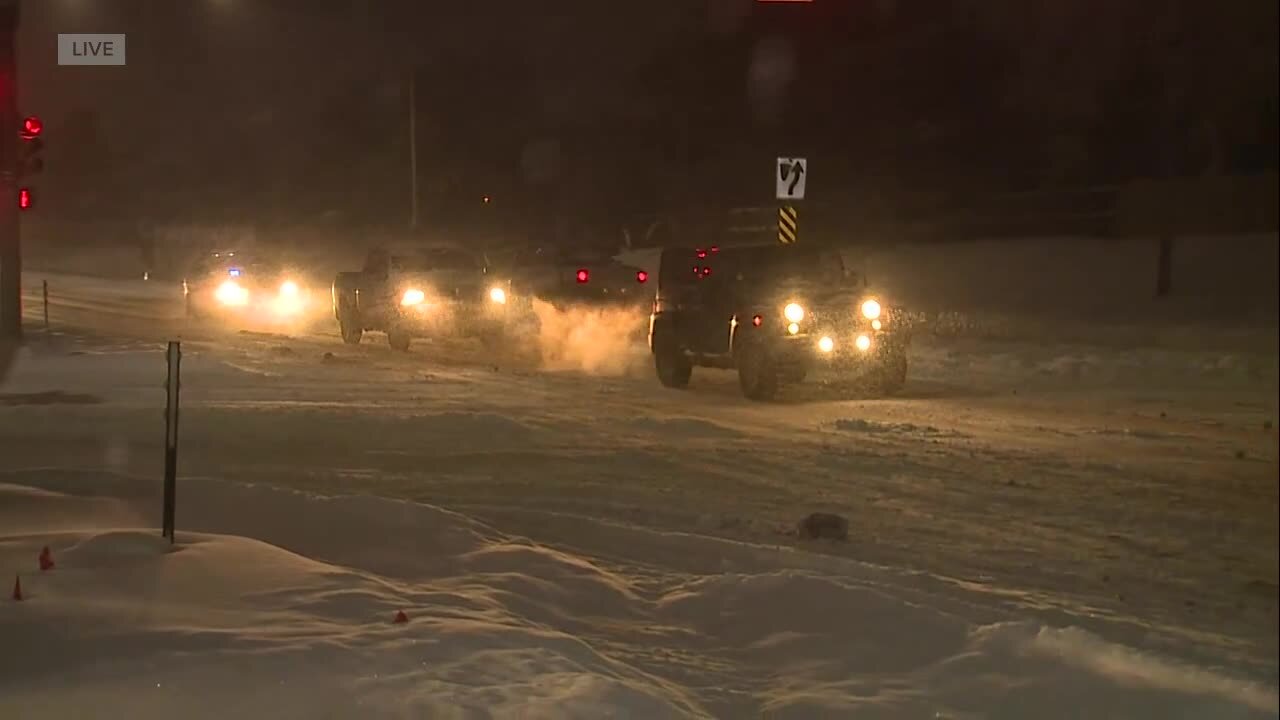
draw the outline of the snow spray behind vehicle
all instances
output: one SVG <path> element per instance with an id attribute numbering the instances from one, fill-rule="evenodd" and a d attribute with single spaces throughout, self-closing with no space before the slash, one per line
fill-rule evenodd
<path id="1" fill-rule="evenodd" d="M 621 376 L 647 369 L 647 354 L 641 338 L 647 319 L 644 315 L 624 306 L 572 305 L 557 307 L 546 301 L 534 300 L 532 306 L 539 324 L 536 342 L 542 365 L 546 370 L 575 371 L 604 376 Z"/>

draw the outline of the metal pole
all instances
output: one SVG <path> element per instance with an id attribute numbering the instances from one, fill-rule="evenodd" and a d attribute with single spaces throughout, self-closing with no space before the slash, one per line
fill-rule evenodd
<path id="1" fill-rule="evenodd" d="M 42 280 L 42 291 L 43 313 L 44 327 L 47 334 L 50 328 L 49 313 L 49 301 L 48 280 Z"/>
<path id="2" fill-rule="evenodd" d="M 164 482 L 163 515 L 162 536 L 168 538 L 172 544 L 175 539 L 176 479 L 179 403 L 181 350 L 180 342 L 170 341 L 166 352 L 168 371 L 166 385 L 167 395 Z"/>
<path id="3" fill-rule="evenodd" d="M 21 258 L 17 200 L 17 142 L 16 63 L 15 40 L 19 17 L 18 0 L 0 0 L 0 336 L 20 340 L 22 336 L 21 295 Z"/>
<path id="4" fill-rule="evenodd" d="M 417 184 L 418 180 L 416 144 L 416 70 L 411 70 L 409 80 L 409 110 L 408 114 L 409 134 L 409 155 L 411 190 L 411 204 L 410 227 L 416 229 L 418 224 L 418 195 Z"/>

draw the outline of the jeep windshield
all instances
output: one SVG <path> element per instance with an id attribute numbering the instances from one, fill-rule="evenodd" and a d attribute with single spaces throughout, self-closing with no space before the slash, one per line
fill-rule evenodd
<path id="1" fill-rule="evenodd" d="M 777 246 L 767 246 L 756 248 L 745 248 L 738 252 L 738 271 L 743 280 L 768 285 L 818 285 L 835 290 L 844 284 L 844 268 L 841 255 L 837 252 L 806 248 L 802 249 Z"/>

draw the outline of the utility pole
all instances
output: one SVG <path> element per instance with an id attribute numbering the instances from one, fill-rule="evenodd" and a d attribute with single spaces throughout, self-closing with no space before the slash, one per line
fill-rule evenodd
<path id="1" fill-rule="evenodd" d="M 19 341 L 22 336 L 21 293 L 21 259 L 17 191 L 17 145 L 18 123 L 16 83 L 17 79 L 15 40 L 18 26 L 19 0 L 0 0 L 0 337 Z"/>
<path id="2" fill-rule="evenodd" d="M 418 180 L 417 165 L 416 140 L 416 69 L 411 69 L 409 79 L 409 109 L 408 114 L 409 136 L 409 154 L 411 197 L 410 229 L 416 229 L 418 225 L 418 193 L 417 184 Z"/>

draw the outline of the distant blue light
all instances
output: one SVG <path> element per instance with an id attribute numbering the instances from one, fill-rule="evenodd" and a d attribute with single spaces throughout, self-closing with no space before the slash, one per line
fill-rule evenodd
<path id="1" fill-rule="evenodd" d="M 241 270 L 238 268 L 231 268 L 229 271 L 229 275 L 232 277 L 241 277 Z"/>

